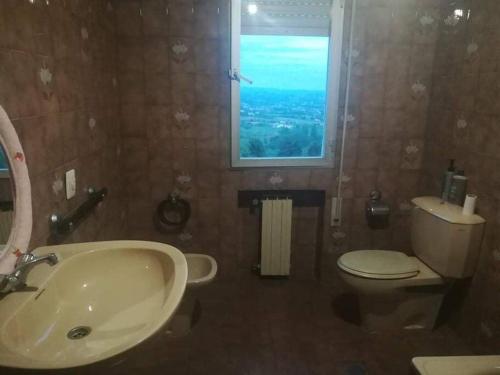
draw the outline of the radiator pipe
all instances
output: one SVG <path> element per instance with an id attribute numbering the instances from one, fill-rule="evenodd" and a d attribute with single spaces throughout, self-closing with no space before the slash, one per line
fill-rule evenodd
<path id="1" fill-rule="evenodd" d="M 338 220 L 336 223 L 337 227 L 341 225 L 342 215 L 341 204 L 342 206 L 342 182 L 344 166 L 345 139 L 346 137 L 348 117 L 349 113 L 350 92 L 352 65 L 353 36 L 354 34 L 354 25 L 356 10 L 357 0 L 352 0 L 352 7 L 350 25 L 349 45 L 348 54 L 347 77 L 345 92 L 345 99 L 343 115 L 342 134 L 341 151 L 340 155 L 338 179 L 337 196 L 337 205 L 335 212 L 339 213 Z"/>

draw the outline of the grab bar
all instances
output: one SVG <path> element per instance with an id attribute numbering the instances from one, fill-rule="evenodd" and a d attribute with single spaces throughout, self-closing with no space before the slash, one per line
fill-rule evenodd
<path id="1" fill-rule="evenodd" d="M 108 192 L 108 188 L 103 188 L 96 192 L 94 188 L 88 188 L 88 199 L 71 213 L 65 217 L 58 214 L 52 214 L 50 217 L 50 230 L 52 239 L 57 239 L 58 237 L 70 234 L 75 231 L 78 226 L 85 220 L 98 204 L 104 200 Z"/>

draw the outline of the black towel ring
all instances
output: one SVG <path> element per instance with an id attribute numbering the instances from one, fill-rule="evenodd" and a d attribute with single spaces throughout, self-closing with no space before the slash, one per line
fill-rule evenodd
<path id="1" fill-rule="evenodd" d="M 158 206 L 155 213 L 155 223 L 160 231 L 169 233 L 181 231 L 185 226 L 191 215 L 191 207 L 189 202 L 171 193 L 167 198 L 168 199 L 162 201 Z"/>

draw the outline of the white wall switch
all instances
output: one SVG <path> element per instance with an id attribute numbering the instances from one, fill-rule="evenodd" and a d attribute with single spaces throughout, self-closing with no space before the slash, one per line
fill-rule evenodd
<path id="1" fill-rule="evenodd" d="M 70 169 L 72 170 L 67 171 L 65 175 L 66 192 L 66 196 L 67 200 L 71 199 L 72 198 L 76 195 L 76 174 L 75 169 Z"/>

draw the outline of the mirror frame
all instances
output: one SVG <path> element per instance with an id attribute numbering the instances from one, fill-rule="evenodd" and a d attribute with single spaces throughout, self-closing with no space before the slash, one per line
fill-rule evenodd
<path id="1" fill-rule="evenodd" d="M 26 159 L 24 152 L 17 133 L 5 110 L 0 106 L 0 143 L 3 147 L 9 164 L 14 197 L 13 196 L 14 207 L 12 225 L 11 231 L 6 246 L 0 252 L 0 276 L 9 274 L 14 270 L 17 259 L 24 253 L 28 251 L 32 228 L 32 212 L 31 189 Z"/>

